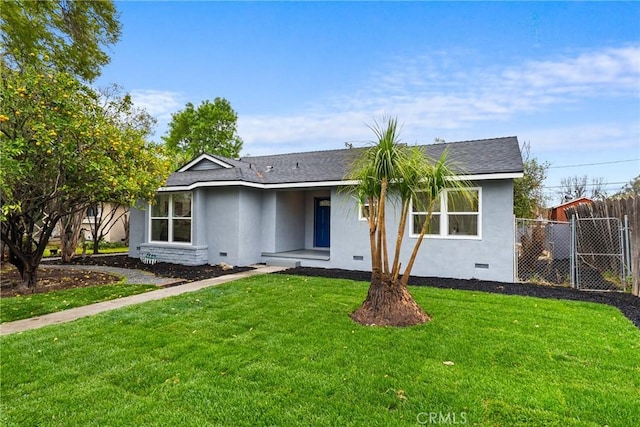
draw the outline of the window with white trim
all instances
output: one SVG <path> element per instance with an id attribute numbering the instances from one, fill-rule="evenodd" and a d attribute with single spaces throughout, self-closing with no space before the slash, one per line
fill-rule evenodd
<path id="1" fill-rule="evenodd" d="M 151 224 L 150 241 L 155 242 L 180 243 L 191 243 L 191 230 L 192 220 L 191 216 L 192 194 L 189 192 L 180 192 L 178 193 L 157 193 L 155 200 L 150 209 L 151 215 Z"/>
<path id="2" fill-rule="evenodd" d="M 359 220 L 362 221 L 367 221 L 369 216 L 369 203 L 367 202 L 362 202 L 364 203 L 359 203 Z"/>
<path id="3" fill-rule="evenodd" d="M 451 189 L 445 189 L 441 194 L 438 200 L 434 201 L 432 215 L 426 235 L 431 237 L 466 238 L 480 238 L 481 222 L 480 204 L 481 188 L 470 188 L 465 190 Z M 411 235 L 417 238 L 428 215 L 428 209 L 430 201 L 424 193 L 412 200 L 411 213 Z M 467 191 L 469 195 L 465 195 L 463 191 Z"/>

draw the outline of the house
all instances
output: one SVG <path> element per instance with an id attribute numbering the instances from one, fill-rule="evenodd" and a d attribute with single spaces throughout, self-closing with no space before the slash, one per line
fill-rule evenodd
<path id="1" fill-rule="evenodd" d="M 113 243 L 126 241 L 129 216 L 128 208 L 121 205 L 107 202 L 108 203 L 99 203 L 89 207 L 86 211 L 81 226 L 84 231 L 84 236 L 86 240 L 90 241 L 94 240 L 93 232 L 96 227 L 96 219 L 101 232 L 105 235 L 103 237 L 105 242 Z"/>
<path id="2" fill-rule="evenodd" d="M 549 220 L 561 222 L 570 222 L 566 215 L 565 210 L 570 207 L 576 207 L 581 204 L 590 204 L 594 202 L 586 197 L 581 197 L 571 200 L 567 201 L 559 205 L 550 208 L 549 216 Z"/>
<path id="3" fill-rule="evenodd" d="M 367 271 L 371 266 L 366 209 L 354 197 L 343 189 L 354 183 L 343 180 L 347 169 L 360 150 L 356 148 L 231 159 L 215 155 L 202 154 L 171 175 L 164 186 L 158 190 L 155 204 L 130 211 L 130 256 L 142 258 L 152 254 L 159 261 L 193 265 L 226 263 L 236 265 L 264 264 L 336 268 Z M 517 137 L 506 137 L 425 146 L 427 155 L 437 159 L 446 148 L 451 160 L 465 173 L 461 176 L 471 182 L 477 202 L 458 205 L 457 210 L 449 202 L 457 198 L 454 190 L 443 193 L 439 211 L 434 214 L 432 234 L 426 236 L 413 270 L 414 275 L 508 281 L 514 281 L 514 244 L 513 179 L 523 176 L 523 166 Z M 402 256 L 406 264 L 424 214 L 411 208 Z M 396 230 L 400 212 L 388 212 L 389 226 Z"/>

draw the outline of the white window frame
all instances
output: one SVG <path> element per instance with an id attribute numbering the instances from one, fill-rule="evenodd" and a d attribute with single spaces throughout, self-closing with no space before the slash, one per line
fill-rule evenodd
<path id="1" fill-rule="evenodd" d="M 448 212 L 448 193 L 459 191 L 464 191 L 464 190 L 452 189 L 444 189 L 440 195 L 440 210 L 432 213 L 440 216 L 440 232 L 437 234 L 425 234 L 424 238 L 471 240 L 482 240 L 482 187 L 470 187 L 465 190 L 478 192 L 478 212 Z M 449 215 L 473 215 L 477 216 L 477 235 L 457 235 L 448 233 L 449 225 Z M 415 213 L 412 199 L 410 209 L 410 217 L 408 222 L 410 237 L 418 238 L 421 233 L 413 231 L 414 223 L 414 216 L 421 215 L 425 215 L 428 213 L 420 211 Z"/>
<path id="2" fill-rule="evenodd" d="M 177 245 L 186 245 L 184 246 L 192 245 L 193 239 L 193 192 L 178 192 L 166 193 L 160 192 L 155 195 L 160 195 L 169 196 L 168 216 L 164 217 L 153 217 L 153 204 L 149 203 L 149 216 L 148 233 L 150 243 L 168 244 Z M 191 208 L 191 216 L 187 217 L 174 217 L 174 213 L 173 196 L 177 194 L 182 195 L 188 194 L 190 198 Z M 190 220 L 190 231 L 189 242 L 179 241 L 173 241 L 173 223 L 175 219 L 186 220 Z M 152 226 L 153 220 L 167 220 L 168 222 L 167 240 L 153 240 L 152 235 Z"/>
<path id="3" fill-rule="evenodd" d="M 364 208 L 366 207 L 368 208 L 369 207 L 369 203 L 367 202 L 360 203 L 359 201 L 358 206 L 359 221 L 368 221 L 368 217 L 364 214 Z"/>

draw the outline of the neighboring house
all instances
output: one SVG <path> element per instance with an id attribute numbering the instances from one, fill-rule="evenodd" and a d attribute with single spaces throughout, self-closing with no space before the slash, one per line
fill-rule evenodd
<path id="1" fill-rule="evenodd" d="M 586 197 L 581 197 L 576 199 L 568 201 L 559 205 L 550 208 L 549 216 L 549 220 L 561 222 L 570 222 L 566 215 L 565 210 L 570 207 L 576 207 L 581 204 L 590 204 L 594 202 Z"/>
<path id="2" fill-rule="evenodd" d="M 125 223 L 128 219 L 128 215 L 127 208 L 109 203 L 105 203 L 89 207 L 86 212 L 82 222 L 82 227 L 84 231 L 85 240 L 92 241 L 94 238 L 92 232 L 95 227 L 96 215 L 104 221 L 102 229 L 106 231 L 103 241 L 113 243 L 126 241 L 126 236 Z"/>
<path id="3" fill-rule="evenodd" d="M 190 265 L 227 263 L 234 265 L 248 265 L 256 263 L 350 269 L 368 271 L 371 266 L 366 209 L 350 194 L 341 189 L 352 184 L 343 178 L 351 162 L 361 149 L 334 150 L 230 159 L 215 155 L 202 154 L 170 176 L 164 187 L 158 189 L 155 205 L 131 211 L 130 256 L 143 258 L 151 253 L 157 260 Z M 433 217 L 433 233 L 425 238 L 413 271 L 414 275 L 509 281 L 514 281 L 514 244 L 513 179 L 523 176 L 523 166 L 517 137 L 507 137 L 424 146 L 428 155 L 437 159 L 445 148 L 460 170 L 466 171 L 462 177 L 470 181 L 477 198 L 477 203 L 459 203 L 455 210 L 451 202 L 457 199 L 455 191 L 444 192 L 439 210 Z M 404 263 L 408 259 L 425 214 L 412 209 L 402 253 Z M 389 230 L 396 235 L 399 213 L 388 212 Z"/>

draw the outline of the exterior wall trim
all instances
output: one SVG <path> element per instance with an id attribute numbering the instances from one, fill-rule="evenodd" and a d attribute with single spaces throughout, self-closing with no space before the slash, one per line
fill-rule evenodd
<path id="1" fill-rule="evenodd" d="M 203 160 L 207 160 L 227 169 L 234 167 L 209 155 L 205 154 L 202 154 L 196 158 L 179 169 L 178 172 L 182 172 L 187 171 L 192 167 L 198 163 Z"/>
<path id="2" fill-rule="evenodd" d="M 196 188 L 240 186 L 261 189 L 307 188 L 320 187 L 330 187 L 356 185 L 358 181 L 354 180 L 320 181 L 308 182 L 277 183 L 266 184 L 236 180 L 232 181 L 210 181 L 198 182 L 184 186 L 178 186 L 162 187 L 157 190 L 163 192 L 188 191 Z M 463 175 L 449 178 L 453 180 L 467 180 L 471 181 L 511 179 L 523 177 L 523 173 L 518 172 L 516 173 L 504 173 L 469 175 Z"/>

